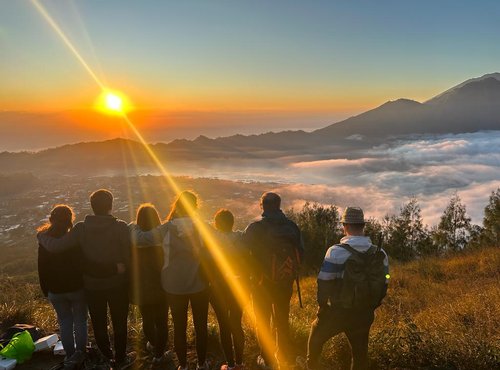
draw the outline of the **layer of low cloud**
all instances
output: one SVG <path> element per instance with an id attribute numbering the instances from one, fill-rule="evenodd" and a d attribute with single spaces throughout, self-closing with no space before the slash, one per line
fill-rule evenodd
<path id="1" fill-rule="evenodd" d="M 431 225 L 436 224 L 453 193 L 457 192 L 467 207 L 468 212 L 475 223 L 481 223 L 484 208 L 492 191 L 500 186 L 500 131 L 467 134 L 435 136 L 408 141 L 402 141 L 390 146 L 380 146 L 364 152 L 361 156 L 357 153 L 355 158 L 340 158 L 294 162 L 289 165 L 289 171 L 292 178 L 301 179 L 304 184 L 287 186 L 284 190 L 297 199 L 317 201 L 324 203 L 331 202 L 341 207 L 355 204 L 366 208 L 368 216 L 381 217 L 398 212 L 400 206 L 413 195 L 419 199 L 425 221 Z"/>

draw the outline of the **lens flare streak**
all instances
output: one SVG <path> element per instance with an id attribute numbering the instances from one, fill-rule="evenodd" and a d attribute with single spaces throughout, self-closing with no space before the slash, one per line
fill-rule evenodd
<path id="1" fill-rule="evenodd" d="M 236 276 L 235 272 L 216 240 L 211 229 L 200 217 L 196 211 L 190 205 L 183 201 L 183 205 L 188 212 L 198 230 L 202 236 L 219 269 L 228 273 L 226 276 Z M 108 107 L 122 117 L 124 121 L 146 150 L 148 154 L 157 166 L 167 183 L 175 193 L 180 193 L 181 190 L 163 164 L 148 144 L 142 135 L 121 107 L 121 103 L 116 98 L 112 98 L 111 103 Z M 35 7 L 72 53 L 101 89 L 103 94 L 110 91 L 101 81 L 68 38 L 65 35 L 61 29 L 38 0 L 30 0 Z M 274 339 L 269 324 L 261 320 L 262 314 L 255 305 L 253 308 L 257 326 L 258 326 L 263 342 L 261 345 L 269 358 L 272 358 L 274 350 Z M 250 296 L 248 287 L 244 287 L 237 279 L 227 279 L 228 285 L 242 307 L 247 307 Z"/>

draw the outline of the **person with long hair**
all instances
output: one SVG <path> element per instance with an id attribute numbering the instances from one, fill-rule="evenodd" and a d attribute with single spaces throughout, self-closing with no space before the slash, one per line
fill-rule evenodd
<path id="1" fill-rule="evenodd" d="M 150 248 L 132 248 L 131 273 L 131 280 L 130 295 L 132 303 L 138 305 L 143 321 L 143 331 L 148 343 L 147 342 L 148 349 L 152 350 L 153 356 L 152 368 L 157 368 L 170 359 L 169 353 L 165 353 L 168 341 L 168 306 L 165 292 L 163 291 L 161 283 L 161 271 L 163 264 L 163 252 L 161 243 Z M 151 204 L 143 204 L 137 209 L 136 223 L 138 228 L 143 231 L 149 231 L 162 224 L 158 213 L 155 207 Z"/>
<path id="2" fill-rule="evenodd" d="M 73 248 L 60 253 L 50 253 L 39 244 L 38 253 L 38 269 L 40 285 L 43 292 L 55 309 L 60 329 L 61 340 L 66 354 L 64 369 L 71 369 L 83 362 L 87 343 L 87 319 L 88 311 L 85 297 L 82 271 L 81 266 L 81 252 L 79 248 Z M 72 209 L 66 205 L 57 205 L 51 211 L 48 223 L 38 228 L 37 231 L 51 236 L 55 238 L 59 238 L 66 234 L 73 227 L 74 215 Z"/>
<path id="3" fill-rule="evenodd" d="M 201 264 L 206 255 L 206 248 L 193 219 L 196 215 L 199 204 L 198 196 L 190 191 L 182 191 L 175 200 L 165 223 L 150 231 L 143 231 L 136 227 L 132 227 L 132 237 L 138 246 L 154 246 L 159 242 L 163 245 L 164 261 L 161 276 L 161 283 L 167 294 L 167 299 L 171 310 L 174 326 L 174 347 L 179 363 L 179 370 L 187 370 L 187 328 L 188 308 L 191 304 L 191 308 L 196 338 L 197 370 L 209 370 L 206 361 L 208 333 L 207 326 L 209 298 L 206 279 L 203 274 Z"/>

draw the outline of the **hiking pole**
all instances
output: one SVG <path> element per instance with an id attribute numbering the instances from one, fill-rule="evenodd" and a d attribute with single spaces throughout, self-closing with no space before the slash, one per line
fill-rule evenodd
<path id="1" fill-rule="evenodd" d="M 382 249 L 382 245 L 384 241 L 384 239 L 383 232 L 380 232 L 378 236 L 378 246 L 377 250 L 381 250 Z"/>
<path id="2" fill-rule="evenodd" d="M 299 280 L 299 276 L 297 276 L 295 280 L 296 280 L 297 289 L 299 304 L 300 308 L 303 308 L 302 298 L 301 294 L 301 290 Z"/>

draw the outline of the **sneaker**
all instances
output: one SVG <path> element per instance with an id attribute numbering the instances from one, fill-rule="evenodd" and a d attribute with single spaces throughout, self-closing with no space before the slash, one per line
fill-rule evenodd
<path id="1" fill-rule="evenodd" d="M 168 350 L 170 351 L 165 352 L 163 356 L 159 357 L 154 357 L 152 361 L 151 368 L 151 369 L 155 369 L 163 367 L 163 365 L 164 365 L 173 361 L 173 355 L 172 351 Z"/>
<path id="2" fill-rule="evenodd" d="M 116 361 L 113 367 L 114 370 L 124 370 L 129 368 L 135 363 L 136 359 L 137 356 L 135 352 L 129 352 L 123 360 L 119 361 L 120 362 Z"/>
<path id="3" fill-rule="evenodd" d="M 151 342 L 148 341 L 146 344 L 146 350 L 150 352 L 150 353 L 154 353 L 155 348 L 154 347 Z"/>
<path id="4" fill-rule="evenodd" d="M 222 365 L 220 370 L 244 370 L 245 368 L 243 364 L 240 365 L 236 364 L 235 366 L 231 367 L 229 365 L 225 364 L 223 365 Z"/>
<path id="5" fill-rule="evenodd" d="M 258 355 L 256 363 L 257 363 L 257 367 L 262 370 L 272 370 L 272 368 L 266 364 L 266 362 L 262 355 Z"/>
<path id="6" fill-rule="evenodd" d="M 303 370 L 307 369 L 307 362 L 305 358 L 301 356 L 297 356 L 296 359 L 296 367 Z"/>
<path id="7" fill-rule="evenodd" d="M 196 368 L 198 370 L 208 370 L 210 369 L 210 365 L 209 365 L 208 361 L 205 361 L 205 363 L 201 365 L 198 364 Z"/>

